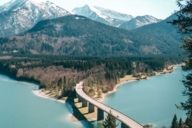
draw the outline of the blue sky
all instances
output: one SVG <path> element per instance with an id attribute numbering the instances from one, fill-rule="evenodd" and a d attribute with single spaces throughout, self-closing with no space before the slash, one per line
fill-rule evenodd
<path id="1" fill-rule="evenodd" d="M 75 7 L 77 7 L 82 6 L 86 4 L 90 5 L 94 5 L 110 9 L 125 13 L 130 14 L 134 16 L 142 15 L 146 15 L 146 14 L 154 16 L 158 18 L 163 19 L 169 16 L 174 13 L 175 10 L 177 10 L 176 0 L 48 0 L 64 8 L 69 11 L 70 11 Z M 0 5 L 9 1 L 11 0 L 0 0 Z M 32 0 L 35 1 L 44 1 L 42 0 Z"/>

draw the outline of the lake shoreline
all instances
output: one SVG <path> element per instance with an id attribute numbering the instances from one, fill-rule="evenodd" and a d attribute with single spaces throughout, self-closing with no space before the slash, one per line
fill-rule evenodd
<path id="1" fill-rule="evenodd" d="M 109 93 L 104 93 L 102 94 L 102 98 L 98 99 L 100 102 L 104 102 L 105 98 L 109 95 L 118 91 L 118 88 L 126 83 L 132 83 L 130 82 L 140 81 L 135 77 L 130 77 L 130 74 L 128 78 L 127 76 L 127 79 L 120 80 L 118 84 L 115 86 L 113 90 L 108 92 Z M 35 96 L 45 99 L 49 100 L 63 104 L 65 104 L 65 100 L 64 99 L 60 100 L 54 97 L 53 97 L 43 89 L 33 89 L 32 92 Z M 67 120 L 71 122 L 78 121 L 76 120 L 71 120 L 75 118 L 72 117 L 74 116 L 70 114 Z M 154 76 L 162 75 L 166 74 L 161 72 L 156 72 L 156 74 Z M 178 67 L 182 65 L 173 65 L 174 69 L 173 67 L 173 71 Z M 34 82 L 28 81 L 26 82 L 32 83 L 38 86 L 39 87 L 40 87 L 39 84 L 38 84 Z M 153 77 L 153 76 L 151 76 L 146 79 Z M 12 77 L 7 76 L 10 78 Z"/>
<path id="2" fill-rule="evenodd" d="M 168 127 L 170 125 L 174 115 L 175 114 L 179 117 L 185 120 L 185 112 L 181 110 L 176 107 L 176 104 L 178 104 L 185 101 L 185 96 L 182 95 L 183 90 L 185 89 L 183 85 L 182 81 L 188 73 L 182 70 L 182 69 L 181 65 L 175 65 L 174 68 L 173 73 L 162 75 L 164 74 L 159 74 L 153 77 L 149 77 L 149 79 L 147 80 L 143 80 L 131 83 L 125 84 L 118 89 L 118 90 L 119 91 L 114 94 L 107 96 L 104 102 L 107 105 L 111 106 L 132 117 L 137 120 L 143 124 L 147 124 L 155 126 L 157 128 L 162 128 L 163 126 Z M 121 101 L 125 98 L 126 102 Z M 156 110 L 160 110 L 158 112 L 154 111 Z M 126 110 L 124 106 L 128 106 L 126 108 Z M 168 115 L 165 117 L 163 116 Z M 147 114 L 150 113 L 149 115 Z"/>
<path id="3" fill-rule="evenodd" d="M 166 70 L 160 71 L 155 71 L 155 75 L 151 76 L 147 76 L 147 78 L 143 79 L 139 79 L 136 77 L 131 76 L 133 75 L 128 75 L 126 76 L 130 76 L 126 79 L 121 78 L 123 79 L 119 81 L 116 85 L 113 90 L 106 93 L 103 93 L 101 97 L 97 99 L 98 101 L 103 102 L 104 102 L 105 98 L 109 95 L 114 93 L 117 92 L 119 87 L 127 83 L 131 83 L 137 81 L 143 80 L 147 80 L 149 78 L 157 76 L 163 75 L 174 72 L 176 69 L 177 68 L 183 65 L 183 63 L 181 64 L 170 65 L 173 67 L 171 70 L 164 71 Z"/>
<path id="4" fill-rule="evenodd" d="M 101 97 L 96 99 L 100 102 L 104 102 L 106 96 L 107 97 L 109 95 L 114 93 L 118 91 L 118 88 L 124 84 L 129 83 L 130 83 L 141 80 L 147 80 L 149 78 L 157 76 L 166 74 L 171 73 L 178 67 L 184 65 L 182 64 L 177 64 L 175 65 L 170 65 L 174 68 L 173 69 L 166 71 L 155 71 L 155 75 L 151 76 L 147 76 L 147 78 L 145 79 L 138 79 L 137 77 L 133 77 L 133 75 L 127 75 L 123 78 L 121 78 L 119 82 L 116 85 L 113 90 L 106 93 L 102 93 Z M 56 101 L 60 103 L 65 103 L 65 99 L 59 99 L 52 97 L 46 93 L 47 92 L 42 89 L 37 89 L 39 90 L 33 90 L 33 93 L 37 96 L 42 98 L 51 100 Z"/>
<path id="5" fill-rule="evenodd" d="M 114 86 L 113 90 L 109 91 L 106 93 L 102 93 L 101 97 L 97 98 L 96 99 L 101 102 L 103 102 L 105 99 L 105 97 L 113 93 L 115 93 L 120 86 L 126 83 L 129 83 L 141 80 L 143 80 L 147 79 L 151 77 L 165 74 L 170 73 L 174 71 L 176 67 L 184 65 L 183 64 L 183 63 L 181 64 L 169 65 L 173 67 L 173 69 L 172 70 L 164 71 L 165 70 L 161 71 L 155 71 L 155 75 L 151 76 L 147 76 L 143 78 L 139 79 L 138 78 L 133 76 L 134 75 L 127 75 L 119 80 L 119 82 Z M 40 89 L 32 90 L 33 94 L 37 96 L 42 98 L 51 100 L 56 101 L 60 103 L 65 103 L 65 99 L 64 98 L 60 99 L 58 99 L 48 94 L 47 91 L 45 91 L 42 87 L 42 86 L 39 82 L 32 79 L 22 78 L 17 78 L 14 74 L 8 73 L 9 72 L 3 70 L 2 72 L 1 70 L 1 74 L 5 75 L 10 78 L 14 80 L 24 82 L 28 82 L 34 84 L 36 84 L 39 88 Z"/>
<path id="6" fill-rule="evenodd" d="M 59 103 L 60 103 L 64 104 L 65 102 L 65 100 L 63 99 L 57 99 L 53 97 L 52 97 L 44 92 L 42 89 L 38 89 L 36 90 L 32 90 L 33 94 L 36 95 L 36 96 L 41 98 L 50 100 L 55 101 Z"/>

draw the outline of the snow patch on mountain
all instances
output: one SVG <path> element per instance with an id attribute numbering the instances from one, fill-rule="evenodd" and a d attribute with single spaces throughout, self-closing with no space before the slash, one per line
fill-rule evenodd
<path id="1" fill-rule="evenodd" d="M 120 27 L 121 28 L 129 30 L 135 29 L 143 26 L 159 22 L 160 20 L 161 22 L 161 20 L 149 15 L 146 15 L 142 16 L 138 16 L 135 18 L 134 18 L 131 20 L 122 24 Z"/>
<path id="2" fill-rule="evenodd" d="M 110 25 L 116 27 L 120 26 L 121 24 L 132 19 L 133 17 L 133 16 L 126 14 L 121 13 L 111 10 L 96 6 L 84 5 L 86 6 L 76 8 L 72 10 L 74 11 L 71 11 L 75 14 L 84 16 L 96 21 L 107 24 L 108 25 Z"/>
<path id="3" fill-rule="evenodd" d="M 134 16 L 130 15 L 118 12 L 108 9 L 102 8 L 103 7 L 94 6 L 90 6 L 92 10 L 93 10 L 100 16 L 106 19 L 110 19 L 108 18 L 114 19 L 118 19 L 124 21 L 128 21 L 132 19 L 133 17 Z"/>
<path id="4" fill-rule="evenodd" d="M 64 9 L 48 1 L 42 1 L 40 2 L 36 0 L 13 0 L 8 3 L 0 7 L 0 24 L 1 28 L 0 33 L 0 37 L 8 36 L 18 34 L 30 29 L 31 28 L 38 22 L 42 20 L 49 19 L 51 19 L 63 16 L 70 15 L 70 13 Z"/>

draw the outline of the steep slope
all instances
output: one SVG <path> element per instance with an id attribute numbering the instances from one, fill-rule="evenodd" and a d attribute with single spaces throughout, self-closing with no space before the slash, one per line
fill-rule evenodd
<path id="1" fill-rule="evenodd" d="M 0 37 L 2 37 L 14 35 L 25 31 L 33 27 L 36 23 L 40 21 L 40 20 L 49 19 L 55 18 L 67 15 L 69 15 L 69 12 L 57 6 L 52 3 L 47 1 L 48 2 L 37 3 L 32 0 L 12 0 L 12 1 L 0 7 L 0 27 L 1 25 L 0 33 Z"/>
<path id="2" fill-rule="evenodd" d="M 0 52 L 4 53 L 17 51 L 21 53 L 44 54 L 66 55 L 79 56 L 146 56 L 157 55 L 164 56 L 162 55 L 171 56 L 179 56 L 181 53 L 179 37 L 182 37 L 177 33 L 176 29 L 165 21 L 155 24 L 145 26 L 130 32 L 125 30 L 113 27 L 97 22 L 91 20 L 87 18 L 80 16 L 71 15 L 55 19 L 42 21 L 40 22 L 34 27 L 29 31 L 21 35 L 16 36 L 9 38 L 0 38 Z"/>
<path id="3" fill-rule="evenodd" d="M 134 18 L 131 20 L 120 25 L 120 28 L 127 29 L 125 30 L 130 30 L 134 29 L 147 25 L 154 23 L 156 23 L 160 21 L 160 20 L 154 17 L 149 15 L 144 15 L 146 16 L 138 16 L 135 18 Z"/>
<path id="4" fill-rule="evenodd" d="M 107 9 L 106 9 L 99 7 L 95 6 L 91 6 L 85 5 L 85 6 L 77 8 L 75 8 L 72 12 L 75 14 L 79 15 L 84 16 L 91 19 L 99 22 L 104 23 L 111 26 L 118 27 L 123 23 L 132 19 L 133 17 L 133 16 L 121 13 Z"/>
<path id="5" fill-rule="evenodd" d="M 181 55 L 183 51 L 181 48 L 181 38 L 182 36 L 178 31 L 175 26 L 174 26 L 170 23 L 169 22 L 176 18 L 176 14 L 175 14 L 158 23 L 144 26 L 142 27 L 131 31 L 130 34 L 132 38 L 131 39 L 136 42 L 140 42 L 141 46 L 140 47 L 141 52 L 150 53 L 153 51 L 155 51 L 158 53 L 174 56 L 179 56 Z"/>
<path id="6" fill-rule="evenodd" d="M 91 9 L 88 5 L 85 5 L 85 6 L 73 9 L 73 11 L 72 12 L 77 15 L 84 16 L 93 20 L 99 22 L 106 24 L 109 24 L 104 18 L 100 17 L 97 13 L 92 10 Z"/>
<path id="7" fill-rule="evenodd" d="M 0 39 L 0 51 L 3 52 L 18 51 L 23 53 L 29 52 L 33 54 L 49 54 L 83 56 L 83 55 L 90 56 L 112 56 L 117 55 L 115 56 L 126 55 L 136 55 L 140 53 L 135 46 L 135 44 L 129 39 L 127 31 L 122 30 L 115 28 L 90 20 L 87 18 L 79 16 L 65 16 L 57 19 L 47 20 L 39 22 L 36 26 L 26 33 L 6 39 L 4 38 Z"/>

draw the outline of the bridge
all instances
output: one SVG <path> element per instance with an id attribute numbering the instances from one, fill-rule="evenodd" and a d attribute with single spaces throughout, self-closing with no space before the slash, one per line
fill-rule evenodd
<path id="1" fill-rule="evenodd" d="M 97 119 L 98 121 L 103 120 L 104 120 L 104 112 L 111 115 L 121 122 L 121 128 L 143 128 L 143 126 L 134 120 L 120 112 L 100 102 L 90 97 L 86 94 L 85 93 L 83 90 L 83 82 L 81 82 L 77 84 L 75 88 L 76 94 L 78 99 L 82 102 L 82 106 L 84 107 L 88 106 L 88 112 L 90 113 L 95 111 L 94 107 L 98 108 L 97 109 Z"/>

